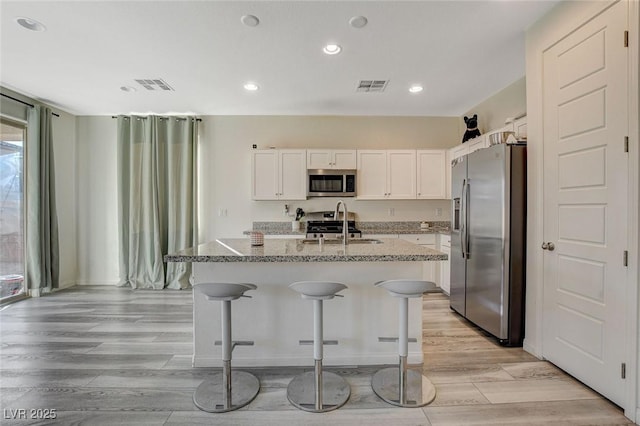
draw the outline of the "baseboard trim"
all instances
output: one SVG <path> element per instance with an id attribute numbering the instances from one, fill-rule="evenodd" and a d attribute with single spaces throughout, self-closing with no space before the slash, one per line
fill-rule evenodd
<path id="1" fill-rule="evenodd" d="M 525 338 L 523 345 L 523 350 L 536 357 L 541 360 L 543 359 L 542 354 L 538 353 L 536 349 L 537 348 L 532 345 L 528 344 L 528 343 Z"/>
<path id="2" fill-rule="evenodd" d="M 82 280 L 76 282 L 76 285 L 83 286 L 92 286 L 96 285 L 97 286 L 104 285 L 117 286 L 119 283 L 119 281 L 86 281 Z"/>

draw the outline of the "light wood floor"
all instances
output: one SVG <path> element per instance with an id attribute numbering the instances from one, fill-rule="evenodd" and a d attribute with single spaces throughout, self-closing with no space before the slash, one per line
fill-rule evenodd
<path id="1" fill-rule="evenodd" d="M 323 414 L 302 412 L 292 407 L 286 399 L 286 385 L 300 369 L 251 369 L 260 379 L 262 388 L 257 398 L 245 408 L 231 413 L 212 414 L 199 411 L 192 402 L 192 393 L 199 383 L 211 374 L 210 369 L 191 368 L 192 338 L 192 301 L 190 291 L 138 291 L 109 287 L 77 287 L 36 299 L 29 299 L 4 307 L 0 313 L 0 405 L 2 409 L 0 424 L 56 424 L 187 425 L 204 424 L 237 425 L 415 425 L 530 424 L 615 425 L 630 424 L 620 409 L 548 363 L 536 359 L 518 348 L 503 348 L 449 310 L 446 296 L 431 295 L 424 297 L 424 371 L 437 387 L 437 399 L 425 408 L 403 409 L 389 406 L 375 396 L 369 386 L 374 367 L 337 369 L 351 384 L 352 397 L 341 410 Z M 12 413 L 24 408 L 29 418 L 31 409 L 56 409 L 56 420 L 11 420 Z"/>

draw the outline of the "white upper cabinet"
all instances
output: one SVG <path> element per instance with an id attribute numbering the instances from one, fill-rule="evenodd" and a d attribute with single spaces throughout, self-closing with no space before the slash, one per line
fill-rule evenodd
<path id="1" fill-rule="evenodd" d="M 416 199 L 416 150 L 357 150 L 357 198 L 362 199 Z"/>
<path id="2" fill-rule="evenodd" d="M 357 162 L 356 159 L 356 150 L 325 150 L 314 149 L 310 150 L 307 150 L 307 169 L 332 169 L 351 170 L 356 169 Z"/>
<path id="3" fill-rule="evenodd" d="M 467 145 L 468 143 L 468 153 L 471 153 L 476 151 L 480 149 L 487 148 L 489 145 L 489 140 L 487 134 L 483 134 L 466 142 Z"/>
<path id="4" fill-rule="evenodd" d="M 305 200 L 307 195 L 306 184 L 306 150 L 270 150 L 260 150 L 252 151 L 252 199 L 257 200 Z"/>
<path id="5" fill-rule="evenodd" d="M 417 172 L 417 199 L 447 199 L 447 150 L 416 150 Z"/>

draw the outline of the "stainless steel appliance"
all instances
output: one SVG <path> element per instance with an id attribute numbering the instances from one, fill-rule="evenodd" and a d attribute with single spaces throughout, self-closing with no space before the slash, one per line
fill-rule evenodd
<path id="1" fill-rule="evenodd" d="M 352 197 L 356 195 L 356 170 L 351 170 L 312 169 L 308 170 L 308 197 Z"/>
<path id="2" fill-rule="evenodd" d="M 452 219 L 450 269 L 450 308 L 499 339 L 500 343 L 511 346 L 521 346 L 524 335 L 526 196 L 526 144 L 498 144 L 472 153 L 455 160 L 452 165 Z"/>
<path id="3" fill-rule="evenodd" d="M 311 239 L 317 239 L 321 238 L 328 239 L 335 239 L 342 238 L 343 234 L 343 221 L 341 217 L 335 218 L 335 212 L 331 211 L 322 211 L 320 212 L 311 212 L 306 214 L 307 222 L 306 238 Z M 347 215 L 348 221 L 348 238 L 361 238 L 361 232 L 355 226 L 355 216 L 352 212 Z"/>

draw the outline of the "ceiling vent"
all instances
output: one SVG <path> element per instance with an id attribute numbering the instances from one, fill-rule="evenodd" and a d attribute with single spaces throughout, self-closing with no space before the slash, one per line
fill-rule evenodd
<path id="1" fill-rule="evenodd" d="M 162 79 L 136 79 L 135 81 L 141 85 L 146 89 L 150 91 L 174 91 L 174 89 L 170 86 Z"/>
<path id="2" fill-rule="evenodd" d="M 357 89 L 356 87 L 356 92 L 383 92 L 386 88 L 390 80 L 360 80 Z"/>

